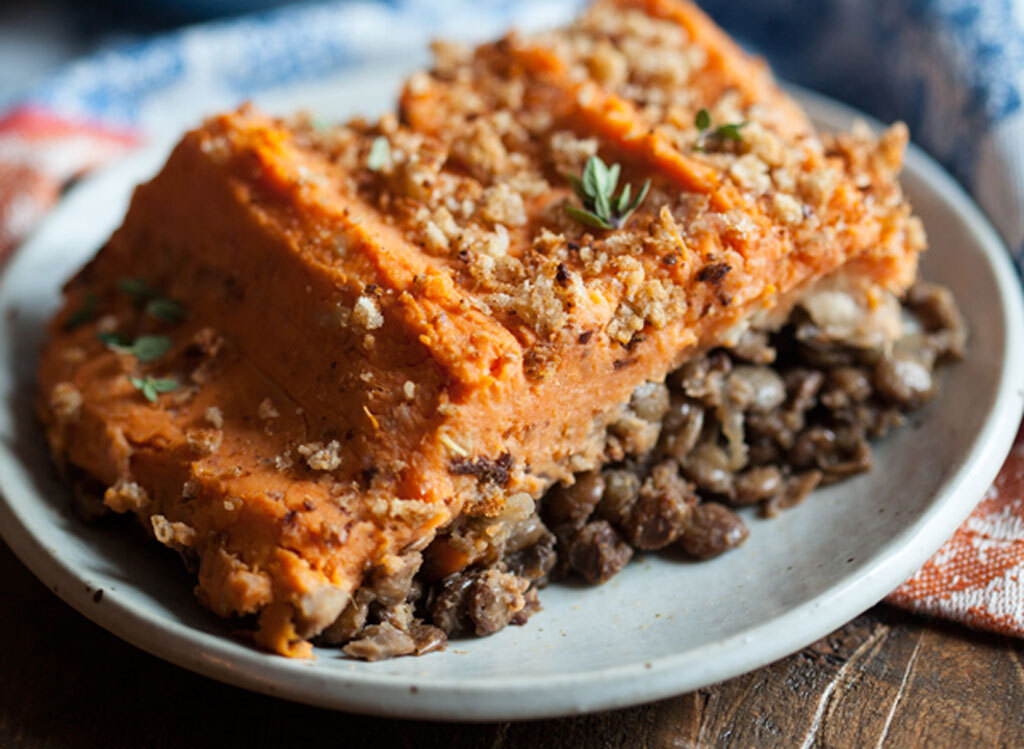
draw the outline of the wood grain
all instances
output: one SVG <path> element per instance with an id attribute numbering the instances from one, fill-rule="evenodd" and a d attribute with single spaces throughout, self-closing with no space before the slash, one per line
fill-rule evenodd
<path id="1" fill-rule="evenodd" d="M 0 543 L 0 705 L 0 747 L 56 748 L 61 747 L 194 747 L 324 745 L 433 748 L 461 746 L 500 749 L 563 747 L 709 747 L 792 746 L 797 747 L 1024 746 L 1024 642 L 966 631 L 954 625 L 924 620 L 878 606 L 810 647 L 765 668 L 709 688 L 645 706 L 566 719 L 517 723 L 455 725 L 368 718 L 307 707 L 250 693 L 200 677 L 134 649 L 81 617 L 47 590 Z"/>

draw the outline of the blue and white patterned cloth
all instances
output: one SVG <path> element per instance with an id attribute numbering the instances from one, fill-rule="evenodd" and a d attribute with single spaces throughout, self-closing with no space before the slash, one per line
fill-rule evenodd
<path id="1" fill-rule="evenodd" d="M 768 58 L 780 76 L 847 102 L 885 121 L 901 119 L 909 124 L 915 140 L 938 159 L 971 191 L 1021 263 L 1024 259 L 1024 0 L 704 0 L 701 4 L 722 26 Z M 581 0 L 366 0 L 293 6 L 241 19 L 195 27 L 85 59 L 50 81 L 29 100 L 59 113 L 143 129 L 171 118 L 186 126 L 210 101 L 228 105 L 263 89 L 334 73 L 346 66 L 396 58 L 422 49 L 428 39 L 438 35 L 477 38 L 493 35 L 510 25 L 534 27 L 562 22 L 582 6 Z"/>

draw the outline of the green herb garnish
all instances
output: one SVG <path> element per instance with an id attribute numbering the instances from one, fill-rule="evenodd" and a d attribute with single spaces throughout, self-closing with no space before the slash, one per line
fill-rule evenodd
<path id="1" fill-rule="evenodd" d="M 109 347 L 116 349 L 122 349 L 130 346 L 131 342 L 128 337 L 118 333 L 98 333 L 97 338 Z"/>
<path id="2" fill-rule="evenodd" d="M 131 384 L 140 391 L 147 400 L 153 403 L 157 402 L 158 398 L 158 394 L 170 392 L 176 389 L 180 385 L 176 380 L 169 378 L 155 378 L 148 376 L 143 378 L 138 378 L 134 377 L 130 378 Z"/>
<path id="3" fill-rule="evenodd" d="M 567 176 L 577 196 L 583 205 L 582 209 L 572 205 L 566 205 L 566 212 L 580 223 L 600 229 L 609 230 L 622 228 L 646 197 L 650 187 L 650 179 L 646 180 L 643 186 L 631 201 L 632 186 L 627 184 L 616 198 L 615 193 L 621 169 L 619 164 L 614 164 L 609 168 L 596 154 L 588 160 L 583 172 L 582 179 L 572 175 Z"/>
<path id="4" fill-rule="evenodd" d="M 145 309 L 148 314 L 158 319 L 169 322 L 176 322 L 182 320 L 185 316 L 184 308 L 178 301 L 164 297 L 158 297 L 147 302 Z"/>
<path id="5" fill-rule="evenodd" d="M 695 124 L 699 131 L 703 133 L 705 131 L 710 127 L 711 121 L 710 113 L 706 108 L 702 108 L 697 114 L 695 120 Z"/>
<path id="6" fill-rule="evenodd" d="M 367 168 L 372 171 L 378 171 L 384 167 L 390 156 L 390 148 L 388 139 L 384 136 L 379 136 L 374 139 L 369 152 L 367 160 Z"/>
<path id="7" fill-rule="evenodd" d="M 725 140 L 730 140 L 736 142 L 742 141 L 742 135 L 738 130 L 748 124 L 747 122 L 741 122 L 721 125 L 713 132 L 713 136 Z"/>
<path id="8" fill-rule="evenodd" d="M 65 330 L 73 330 L 88 322 L 94 317 L 99 299 L 95 293 L 88 293 L 80 307 L 73 313 L 69 317 L 65 323 Z"/>
<path id="9" fill-rule="evenodd" d="M 151 362 L 159 358 L 169 350 L 172 344 L 168 337 L 156 335 L 143 335 L 136 338 L 132 341 L 122 334 L 114 333 L 99 333 L 98 338 L 111 349 L 119 353 L 129 354 L 136 357 L 140 362 Z"/>
<path id="10" fill-rule="evenodd" d="M 185 311 L 182 305 L 176 300 L 163 296 L 143 279 L 139 278 L 124 278 L 118 280 L 116 284 L 118 289 L 132 297 L 136 305 L 144 308 L 148 314 L 158 319 L 168 322 L 176 322 L 182 320 L 185 316 Z"/>
<path id="11" fill-rule="evenodd" d="M 157 292 L 144 279 L 138 278 L 122 278 L 117 281 L 116 285 L 119 290 L 131 296 L 136 304 L 140 306 L 144 304 L 150 299 L 156 296 Z"/>
<path id="12" fill-rule="evenodd" d="M 700 133 L 694 150 L 705 152 L 706 144 L 709 140 L 723 141 L 728 140 L 735 142 L 742 142 L 741 128 L 747 125 L 747 121 L 720 125 L 711 130 L 711 119 L 710 112 L 705 108 L 701 108 L 695 116 L 695 125 Z"/>

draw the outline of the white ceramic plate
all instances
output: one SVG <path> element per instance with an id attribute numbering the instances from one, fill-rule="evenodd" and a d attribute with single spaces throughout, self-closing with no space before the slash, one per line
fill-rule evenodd
<path id="1" fill-rule="evenodd" d="M 558 584 L 542 592 L 543 610 L 524 627 L 511 627 L 490 638 L 453 642 L 445 652 L 372 664 L 344 660 L 337 651 L 320 649 L 313 661 L 290 660 L 260 652 L 229 636 L 231 625 L 204 611 L 193 599 L 190 581 L 174 555 L 121 528 L 83 526 L 69 513 L 67 491 L 57 482 L 32 414 L 33 370 L 45 322 L 57 306 L 59 285 L 94 252 L 122 217 L 132 185 L 156 172 L 166 153 L 165 145 L 153 147 L 76 187 L 14 259 L 0 283 L 0 309 L 6 311 L 0 356 L 0 531 L 19 557 L 64 600 L 100 625 L 141 648 L 197 672 L 250 689 L 323 706 L 386 715 L 461 720 L 534 718 L 625 706 L 701 687 L 761 666 L 806 645 L 874 604 L 914 571 L 954 531 L 986 489 L 1007 452 L 1022 412 L 1022 307 L 1017 279 L 1000 240 L 960 188 L 920 151 L 911 149 L 904 183 L 932 238 L 923 274 L 953 288 L 968 319 L 972 335 L 968 359 L 943 375 L 943 395 L 882 444 L 874 472 L 816 493 L 802 505 L 769 522 L 750 517 L 751 537 L 743 548 L 713 561 L 694 564 L 652 556 L 635 562 L 605 586 L 592 588 Z M 273 110 L 303 105 L 330 117 L 383 108 L 397 85 L 398 71 L 378 69 L 263 98 Z M 817 120 L 830 128 L 849 125 L 850 111 L 816 97 L 802 95 Z"/>

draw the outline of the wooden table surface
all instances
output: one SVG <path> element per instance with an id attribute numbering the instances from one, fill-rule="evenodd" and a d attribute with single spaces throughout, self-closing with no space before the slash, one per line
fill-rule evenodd
<path id="1" fill-rule="evenodd" d="M 520 723 L 440 724 L 354 716 L 281 701 L 215 682 L 164 662 L 118 640 L 71 609 L 34 578 L 5 545 L 0 545 L 0 747 L 171 747 L 294 746 L 453 747 L 570 747 L 825 746 L 829 747 L 1024 746 L 1024 642 L 971 632 L 953 625 L 916 618 L 884 606 L 878 606 L 805 650 L 753 673 L 696 692 L 644 706 L 573 718 Z"/>

